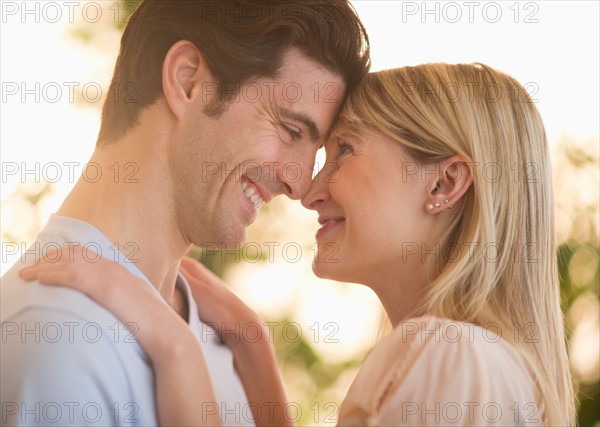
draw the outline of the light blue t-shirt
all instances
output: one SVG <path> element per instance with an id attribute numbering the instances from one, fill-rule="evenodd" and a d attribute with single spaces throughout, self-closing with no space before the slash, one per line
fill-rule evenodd
<path id="1" fill-rule="evenodd" d="M 122 252 L 135 259 L 135 244 L 126 247 L 124 243 L 111 243 L 97 228 L 79 220 L 53 215 L 27 252 L 23 253 L 20 260 L 3 276 L 0 288 L 1 303 L 0 388 L 2 425 L 119 426 L 158 426 L 153 373 L 148 357 L 134 338 L 135 330 L 130 331 L 108 311 L 83 294 L 68 288 L 42 285 L 37 282 L 25 282 L 17 276 L 20 269 L 51 249 L 77 243 L 124 266 L 133 274 L 141 278 L 161 297 L 140 270 Z M 253 425 L 252 413 L 240 380 L 234 369 L 232 353 L 219 340 L 212 329 L 200 321 L 197 308 L 185 279 L 179 274 L 177 285 L 187 298 L 190 313 L 188 323 L 201 344 L 224 425 Z M 212 403 L 198 408 L 199 416 L 217 410 Z"/>

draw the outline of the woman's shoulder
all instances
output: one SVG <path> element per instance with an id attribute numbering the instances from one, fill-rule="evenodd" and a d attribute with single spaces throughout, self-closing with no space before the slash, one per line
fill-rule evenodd
<path id="1" fill-rule="evenodd" d="M 529 403 L 536 405 L 536 389 L 534 381 L 518 349 L 502 336 L 515 331 L 503 331 L 499 325 L 480 325 L 432 316 L 407 319 L 399 325 L 384 339 L 380 342 L 365 361 L 348 395 L 350 407 L 344 402 L 340 417 L 352 411 L 353 403 L 367 395 L 371 396 L 361 410 L 378 416 L 377 423 L 382 424 L 384 420 L 413 412 L 415 417 L 420 417 L 424 408 L 432 411 L 430 416 L 425 416 L 424 424 L 436 422 L 434 415 L 443 416 L 442 410 L 481 411 L 484 407 L 486 411 L 504 413 L 501 419 L 511 414 L 511 424 L 518 423 L 523 411 L 527 411 Z M 536 413 L 540 413 L 536 406 L 530 408 Z M 412 424 L 420 424 L 417 419 L 411 419 Z M 481 423 L 481 416 L 476 420 Z"/>
<path id="2" fill-rule="evenodd" d="M 413 353 L 425 351 L 431 348 L 436 348 L 430 356 L 439 359 L 454 354 L 460 356 L 468 357 L 477 354 L 492 358 L 512 356 L 520 360 L 521 359 L 519 351 L 511 342 L 516 331 L 493 322 L 483 325 L 478 325 L 473 323 L 434 316 L 424 316 L 406 320 L 397 326 L 379 345 L 380 351 L 392 352 L 397 355 L 409 356 Z"/>
<path id="3" fill-rule="evenodd" d="M 379 343 L 364 363 L 378 364 L 377 359 L 394 360 L 397 368 L 409 367 L 413 363 L 424 360 L 431 363 L 437 362 L 447 366 L 454 362 L 459 364 L 455 368 L 468 367 L 471 372 L 475 368 L 484 368 L 481 362 L 496 363 L 495 374 L 505 367 L 526 366 L 518 348 L 512 344 L 513 337 L 516 331 L 492 322 L 485 325 L 477 325 L 473 323 L 434 316 L 425 316 L 404 320 L 385 338 Z"/>

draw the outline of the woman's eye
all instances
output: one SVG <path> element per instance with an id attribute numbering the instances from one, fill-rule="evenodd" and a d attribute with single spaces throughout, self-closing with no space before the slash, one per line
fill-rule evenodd
<path id="1" fill-rule="evenodd" d="M 352 146 L 345 142 L 340 140 L 341 141 L 338 141 L 339 152 L 339 156 L 346 155 L 344 154 L 349 154 L 353 152 L 353 150 Z"/>

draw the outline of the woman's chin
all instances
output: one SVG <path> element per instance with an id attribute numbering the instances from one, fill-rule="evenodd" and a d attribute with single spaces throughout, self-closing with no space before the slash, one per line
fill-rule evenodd
<path id="1" fill-rule="evenodd" d="M 349 277 L 347 269 L 344 268 L 342 262 L 330 263 L 319 262 L 318 258 L 313 259 L 312 268 L 313 272 L 318 278 L 342 282 L 348 282 L 352 281 Z"/>
<path id="2" fill-rule="evenodd" d="M 336 269 L 329 266 L 324 266 L 322 262 L 319 262 L 318 258 L 313 259 L 312 268 L 313 272 L 318 278 L 325 279 L 336 280 L 335 275 L 336 277 L 334 270 Z"/>

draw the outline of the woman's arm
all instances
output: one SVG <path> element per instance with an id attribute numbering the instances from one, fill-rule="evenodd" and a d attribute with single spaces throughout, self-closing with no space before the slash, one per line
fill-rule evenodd
<path id="1" fill-rule="evenodd" d="M 222 340 L 232 351 L 235 365 L 247 395 L 253 414 L 256 426 L 292 426 L 291 417 L 286 413 L 287 403 L 284 386 L 268 331 L 260 317 L 255 313 L 232 292 L 228 288 L 221 279 L 197 261 L 184 257 L 181 262 L 180 271 L 189 283 L 202 320 L 216 329 Z M 246 325 L 252 325 L 251 331 L 258 329 L 259 333 L 251 337 L 245 336 L 242 331 L 249 330 Z"/>
<path id="2" fill-rule="evenodd" d="M 139 327 L 135 337 L 151 359 L 154 369 L 156 384 L 156 393 L 159 421 L 162 426 L 196 426 L 200 425 L 217 426 L 222 425 L 217 411 L 211 411 L 209 416 L 203 410 L 207 404 L 212 408 L 217 407 L 210 380 L 200 345 L 186 323 L 155 295 L 145 282 L 130 273 L 122 266 L 105 258 L 101 258 L 93 263 L 86 261 L 80 247 L 63 248 L 61 256 L 53 254 L 46 258 L 59 260 L 50 263 L 43 259 L 20 272 L 21 277 L 26 281 L 37 280 L 44 284 L 65 286 L 82 292 L 110 311 L 124 324 L 132 323 Z"/>

